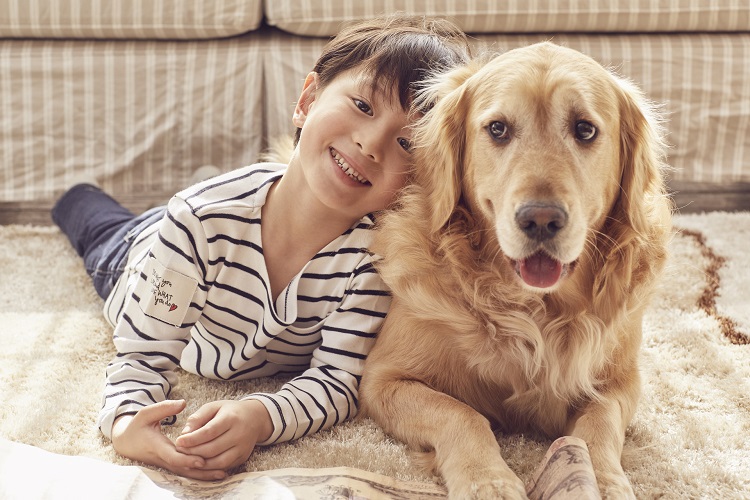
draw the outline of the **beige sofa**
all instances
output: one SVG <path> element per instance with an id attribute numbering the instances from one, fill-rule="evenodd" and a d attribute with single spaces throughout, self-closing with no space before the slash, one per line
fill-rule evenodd
<path id="1" fill-rule="evenodd" d="M 470 34 L 478 50 L 500 51 L 547 38 L 580 50 L 638 82 L 652 99 L 663 104 L 668 120 L 672 187 L 678 190 L 677 203 L 685 211 L 721 208 L 750 208 L 750 6 L 746 0 L 614 0 L 607 2 L 560 0 L 455 1 L 451 0 L 133 0 L 0 0 L 0 223 L 22 222 L 49 223 L 47 211 L 59 190 L 80 175 L 95 176 L 103 187 L 137 211 L 164 200 L 187 183 L 196 167 L 211 163 L 227 170 L 254 162 L 271 137 L 292 133 L 291 114 L 305 75 L 327 40 L 345 23 L 387 12 L 401 11 L 448 17 Z"/>

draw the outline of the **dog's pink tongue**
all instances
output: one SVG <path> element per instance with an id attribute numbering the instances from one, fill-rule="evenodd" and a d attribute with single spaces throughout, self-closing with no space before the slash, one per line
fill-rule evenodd
<path id="1" fill-rule="evenodd" d="M 526 284 L 539 288 L 546 288 L 552 286 L 560 279 L 562 272 L 562 263 L 550 257 L 544 252 L 540 251 L 527 258 L 520 262 L 520 273 L 521 277 Z"/>

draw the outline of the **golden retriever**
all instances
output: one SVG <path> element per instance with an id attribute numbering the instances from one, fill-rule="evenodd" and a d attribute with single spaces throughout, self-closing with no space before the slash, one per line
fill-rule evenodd
<path id="1" fill-rule="evenodd" d="M 626 430 L 641 394 L 638 365 L 643 312 L 666 258 L 671 229 L 671 204 L 664 187 L 663 145 L 656 113 L 635 87 L 577 51 L 546 42 L 510 51 L 485 62 L 478 61 L 436 77 L 424 93 L 422 102 L 434 105 L 416 125 L 414 186 L 407 188 L 394 212 L 382 216 L 374 250 L 384 257 L 379 269 L 393 293 L 393 305 L 366 365 L 359 394 L 363 411 L 389 433 L 425 454 L 445 481 L 451 498 L 526 498 L 524 485 L 503 460 L 493 429 L 505 433 L 535 431 L 552 438 L 571 434 L 587 442 L 600 491 L 606 497 L 635 497 L 620 460 Z"/>

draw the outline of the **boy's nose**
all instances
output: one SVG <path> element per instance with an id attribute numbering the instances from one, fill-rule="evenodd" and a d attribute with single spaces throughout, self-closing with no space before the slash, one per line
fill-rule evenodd
<path id="1" fill-rule="evenodd" d="M 357 143 L 357 144 L 364 155 L 368 157 L 373 160 L 377 159 L 376 158 L 370 148 L 365 147 L 362 143 L 358 142 Z"/>
<path id="2" fill-rule="evenodd" d="M 355 130 L 353 134 L 353 138 L 359 148 L 361 153 L 374 161 L 382 161 L 382 156 L 387 138 L 387 134 L 386 127 L 380 126 L 380 124 L 373 124 L 363 130 Z"/>

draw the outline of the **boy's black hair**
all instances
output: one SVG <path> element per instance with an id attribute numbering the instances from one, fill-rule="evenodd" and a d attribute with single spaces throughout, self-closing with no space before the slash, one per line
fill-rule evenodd
<path id="1" fill-rule="evenodd" d="M 417 87 L 433 72 L 447 69 L 467 61 L 472 53 L 466 35 L 452 23 L 443 19 L 397 14 L 365 21 L 346 27 L 325 46 L 312 71 L 317 72 L 319 79 L 319 90 L 323 88 L 342 72 L 354 68 L 361 68 L 363 73 L 371 75 L 372 91 L 381 91 L 388 95 L 395 90 L 402 108 L 408 112 Z M 298 142 L 302 129 L 297 129 L 294 143 Z"/>

